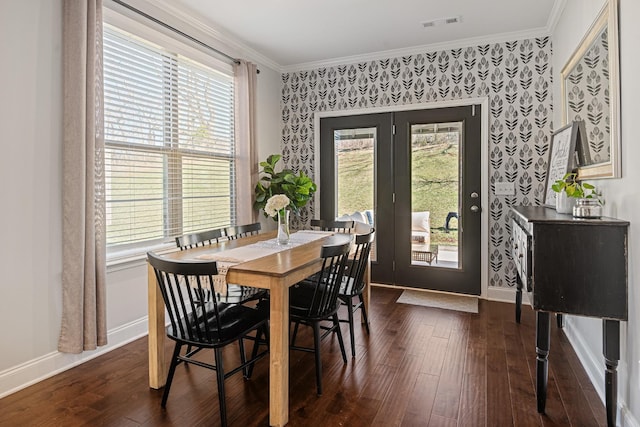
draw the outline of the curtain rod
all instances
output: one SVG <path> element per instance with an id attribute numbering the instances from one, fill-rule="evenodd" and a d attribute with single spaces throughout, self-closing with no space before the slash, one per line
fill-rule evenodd
<path id="1" fill-rule="evenodd" d="M 216 53 L 228 59 L 234 63 L 239 65 L 240 60 L 229 55 L 203 42 L 188 34 L 134 7 L 126 3 L 121 0 L 110 0 L 113 2 L 135 13 L 140 15 L 149 20 L 186 38 L 191 41 Z M 256 71 L 259 73 L 259 70 Z"/>

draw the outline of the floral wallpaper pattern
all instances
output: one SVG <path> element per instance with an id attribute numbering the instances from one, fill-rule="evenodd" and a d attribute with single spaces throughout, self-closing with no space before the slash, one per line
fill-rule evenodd
<path id="1" fill-rule="evenodd" d="M 282 74 L 281 110 L 282 118 L 282 148 L 284 164 L 294 170 L 302 170 L 315 180 L 314 159 L 314 112 L 359 109 L 482 97 L 489 99 L 489 178 L 489 199 L 484 201 L 484 209 L 489 209 L 489 287 L 515 286 L 515 266 L 510 254 L 510 234 L 509 207 L 513 205 L 542 205 L 544 192 L 550 136 L 552 132 L 552 96 L 551 43 L 549 37 L 537 38 L 459 48 Z M 494 182 L 514 182 L 516 190 L 516 196 L 494 196 Z M 311 202 L 298 220 L 303 225 L 315 216 L 315 206 Z"/>

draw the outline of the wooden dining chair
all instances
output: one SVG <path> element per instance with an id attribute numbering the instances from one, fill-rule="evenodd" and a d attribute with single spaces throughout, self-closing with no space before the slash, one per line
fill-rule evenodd
<path id="1" fill-rule="evenodd" d="M 269 350 L 259 351 L 259 343 L 266 341 L 268 334 L 268 315 L 260 310 L 237 304 L 227 304 L 214 298 L 204 303 L 199 297 L 209 283 L 213 283 L 214 277 L 218 272 L 216 261 L 179 261 L 164 259 L 151 252 L 147 254 L 149 263 L 152 267 L 170 319 L 170 325 L 167 329 L 167 337 L 175 342 L 161 404 L 162 408 L 166 405 L 176 368 L 181 363 L 192 364 L 214 370 L 216 374 L 221 422 L 222 426 L 227 426 L 227 419 L 224 382 L 226 378 L 242 370 L 245 379 L 251 378 L 254 363 L 267 354 Z M 239 346 L 240 356 L 240 364 L 231 370 L 224 370 L 222 348 L 237 342 Z M 214 349 L 214 364 L 194 359 L 194 355 L 204 349 Z M 250 340 L 254 342 L 250 357 L 247 361 L 244 346 L 244 340 Z M 184 346 L 189 347 L 185 353 L 181 352 Z"/>
<path id="2" fill-rule="evenodd" d="M 337 336 L 344 363 L 346 364 L 347 360 L 337 312 L 340 306 L 338 297 L 347 259 L 352 242 L 348 242 L 330 246 L 323 246 L 321 250 L 321 257 L 323 261 L 322 269 L 315 279 L 301 282 L 290 289 L 290 319 L 294 326 L 290 349 L 315 353 L 317 394 L 322 396 L 322 369 L 320 340 L 334 332 Z M 295 344 L 298 328 L 300 324 L 312 327 L 314 338 L 314 348 L 296 346 Z M 332 326 L 323 328 L 321 324 L 326 321 L 330 321 Z"/>
<path id="3" fill-rule="evenodd" d="M 371 247 L 375 237 L 375 231 L 372 227 L 370 233 L 356 235 L 355 240 L 355 247 L 347 263 L 340 287 L 338 298 L 347 306 L 348 314 L 348 319 L 340 319 L 341 322 L 347 322 L 349 326 L 352 357 L 355 358 L 354 317 L 355 312 L 360 309 L 362 313 L 367 334 L 370 333 L 367 313 L 362 294 L 366 286 L 365 274 L 369 258 Z M 359 301 L 355 301 L 356 296 Z"/>
<path id="4" fill-rule="evenodd" d="M 261 225 L 258 221 L 258 223 L 247 224 L 243 225 L 230 226 L 225 229 L 225 234 L 229 240 L 234 240 L 240 238 L 245 237 L 259 233 L 261 229 Z"/>
<path id="5" fill-rule="evenodd" d="M 355 226 L 355 222 L 351 220 L 331 220 L 311 219 L 310 223 L 311 226 L 323 231 L 334 231 L 342 233 L 350 233 L 354 230 Z"/>
<path id="6" fill-rule="evenodd" d="M 176 244 L 180 250 L 184 250 L 207 245 L 218 243 L 224 235 L 224 229 L 214 229 L 205 231 L 188 234 L 181 236 L 175 238 Z"/>

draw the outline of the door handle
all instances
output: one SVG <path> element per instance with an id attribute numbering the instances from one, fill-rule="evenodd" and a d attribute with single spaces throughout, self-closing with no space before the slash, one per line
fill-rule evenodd
<path id="1" fill-rule="evenodd" d="M 472 205 L 470 208 L 471 212 L 476 213 L 480 212 L 480 208 L 476 205 Z"/>

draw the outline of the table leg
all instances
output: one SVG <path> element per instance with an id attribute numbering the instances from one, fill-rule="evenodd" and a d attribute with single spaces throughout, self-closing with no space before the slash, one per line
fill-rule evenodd
<path id="1" fill-rule="evenodd" d="M 164 386 L 166 379 L 166 366 L 164 353 L 165 341 L 165 316 L 163 299 L 152 267 L 148 264 L 148 327 L 149 331 L 148 336 L 149 370 L 149 385 L 151 388 L 158 389 Z"/>
<path id="2" fill-rule="evenodd" d="M 365 270 L 364 275 L 365 285 L 364 290 L 362 294 L 363 298 L 364 309 L 366 310 L 367 317 L 366 321 L 364 317 L 361 310 L 361 323 L 365 323 L 367 320 L 370 324 L 370 319 L 371 313 L 369 309 L 370 296 L 371 292 L 371 279 L 370 270 L 371 272 L 370 266 L 371 268 L 370 260 L 368 260 Z"/>
<path id="3" fill-rule="evenodd" d="M 284 426 L 288 421 L 289 399 L 289 288 L 279 284 L 270 287 L 270 401 L 270 426 Z"/>
<path id="4" fill-rule="evenodd" d="M 617 405 L 617 367 L 620 354 L 620 326 L 619 321 L 613 320 L 603 319 L 603 352 L 606 366 L 605 377 L 607 425 L 610 427 L 616 427 Z"/>
<path id="5" fill-rule="evenodd" d="M 537 362 L 536 369 L 537 381 L 536 385 L 537 403 L 537 408 L 539 413 L 544 413 L 545 411 L 547 389 L 548 373 L 548 357 L 550 345 L 550 312 L 538 311 L 536 321 L 536 346 Z"/>

